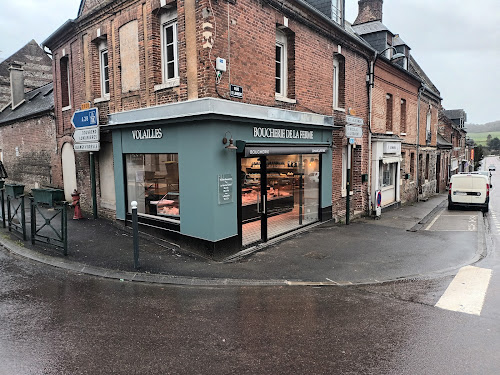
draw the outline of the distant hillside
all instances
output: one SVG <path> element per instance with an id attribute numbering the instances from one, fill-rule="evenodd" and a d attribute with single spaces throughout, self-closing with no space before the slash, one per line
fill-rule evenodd
<path id="1" fill-rule="evenodd" d="M 500 120 L 480 125 L 482 124 L 467 124 L 466 123 L 465 128 L 468 133 L 476 133 L 493 132 L 500 131 Z"/>

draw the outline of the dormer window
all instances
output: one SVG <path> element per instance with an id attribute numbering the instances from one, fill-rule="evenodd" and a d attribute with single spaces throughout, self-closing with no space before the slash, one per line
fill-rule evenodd
<path id="1" fill-rule="evenodd" d="M 332 9 L 331 10 L 331 16 L 332 20 L 333 20 L 339 24 L 342 24 L 343 14 L 343 0 L 332 0 L 331 5 Z"/>

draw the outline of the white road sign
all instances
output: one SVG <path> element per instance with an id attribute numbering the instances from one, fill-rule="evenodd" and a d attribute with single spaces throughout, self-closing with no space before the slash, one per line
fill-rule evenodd
<path id="1" fill-rule="evenodd" d="M 88 128 L 76 129 L 73 135 L 75 142 L 79 143 L 96 142 L 100 140 L 100 134 L 98 126 L 93 128 Z"/>
<path id="2" fill-rule="evenodd" d="M 91 143 L 78 143 L 74 144 L 74 151 L 77 152 L 84 152 L 93 151 L 91 152 L 99 151 L 100 149 L 100 143 L 98 142 L 95 142 Z"/>
<path id="3" fill-rule="evenodd" d="M 345 128 L 345 137 L 350 138 L 362 138 L 362 136 L 363 132 L 361 127 L 360 126 L 346 125 Z"/>

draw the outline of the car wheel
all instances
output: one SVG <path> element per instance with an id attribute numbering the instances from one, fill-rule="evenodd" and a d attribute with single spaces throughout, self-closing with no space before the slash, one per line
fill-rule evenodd
<path id="1" fill-rule="evenodd" d="M 486 206 L 482 208 L 482 211 L 483 213 L 487 213 L 489 210 L 489 205 L 486 205 Z"/>
<path id="2" fill-rule="evenodd" d="M 450 202 L 448 202 L 448 210 L 454 210 L 455 206 Z"/>

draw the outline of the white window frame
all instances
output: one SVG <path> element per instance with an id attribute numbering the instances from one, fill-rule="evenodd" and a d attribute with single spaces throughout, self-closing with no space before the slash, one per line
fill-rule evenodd
<path id="1" fill-rule="evenodd" d="M 172 9 L 162 13 L 160 17 L 161 27 L 160 31 L 161 35 L 161 41 L 162 81 L 164 85 L 170 86 L 174 86 L 179 85 L 179 72 L 178 49 L 177 16 L 177 9 Z M 173 77 L 168 77 L 168 72 L 166 40 L 166 30 L 171 27 L 173 28 L 173 51 L 174 73 Z"/>
<path id="2" fill-rule="evenodd" d="M 71 92 L 70 73 L 70 61 L 68 56 L 63 56 L 61 60 L 65 58 L 66 64 L 67 87 L 68 101 L 68 105 L 63 107 L 62 106 L 62 111 L 66 111 L 71 109 L 72 108 L 71 101 L 72 97 L 71 96 Z"/>
<path id="3" fill-rule="evenodd" d="M 110 91 L 109 83 L 110 81 L 109 76 L 109 57 L 107 43 L 106 41 L 102 41 L 99 45 L 99 58 L 100 74 L 101 96 L 103 98 L 109 99 L 110 95 Z M 108 55 L 108 65 L 105 67 L 104 55 Z M 105 71 L 106 67 L 108 70 L 108 79 L 106 80 L 105 75 Z M 108 82 L 108 92 L 106 92 L 106 81 Z"/>
<path id="4" fill-rule="evenodd" d="M 427 113 L 426 122 L 426 138 L 427 140 L 428 136 L 431 132 L 431 111 L 432 107 L 430 105 Z"/>
<path id="5" fill-rule="evenodd" d="M 333 63 L 333 108 L 335 109 L 339 108 L 339 70 L 340 66 L 339 62 L 337 58 L 334 58 Z"/>
<path id="6" fill-rule="evenodd" d="M 331 6 L 331 12 L 332 18 L 336 23 L 340 24 L 342 23 L 343 5 L 343 0 L 335 0 L 337 1 L 332 1 Z"/>
<path id="7" fill-rule="evenodd" d="M 288 51 L 287 38 L 285 34 L 277 29 L 276 34 L 276 47 L 280 47 L 281 51 L 280 58 L 281 58 L 280 65 L 280 72 L 275 72 L 280 74 L 278 77 L 277 73 L 275 79 L 280 78 L 280 88 L 281 92 L 275 92 L 275 96 L 278 98 L 287 98 L 288 73 L 288 68 L 287 63 Z M 276 59 L 275 62 L 279 62 Z"/>
<path id="8" fill-rule="evenodd" d="M 347 168 L 348 150 L 347 148 L 351 146 L 346 146 L 342 148 L 342 180 L 341 193 L 342 197 L 346 197 L 347 195 Z M 351 148 L 351 177 L 353 174 L 353 151 Z M 349 195 L 353 195 L 353 192 L 352 187 Z M 353 186 L 353 183 L 351 179 L 351 187 Z"/>

